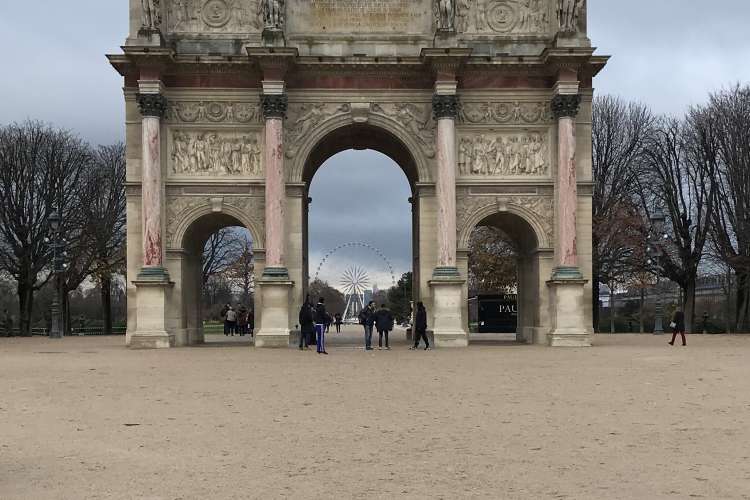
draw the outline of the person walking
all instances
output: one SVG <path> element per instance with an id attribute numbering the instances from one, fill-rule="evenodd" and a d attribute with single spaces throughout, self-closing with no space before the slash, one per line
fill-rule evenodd
<path id="1" fill-rule="evenodd" d="M 3 324 L 4 336 L 9 337 L 13 337 L 13 321 L 11 316 L 7 309 L 4 311 Z"/>
<path id="2" fill-rule="evenodd" d="M 325 325 L 328 320 L 328 316 L 325 305 L 325 299 L 321 296 L 315 308 L 315 328 L 317 336 L 317 354 L 328 354 L 325 348 Z"/>
<path id="3" fill-rule="evenodd" d="M 417 302 L 417 311 L 416 311 L 414 328 L 415 332 L 414 335 L 415 341 L 414 346 L 409 349 L 411 350 L 415 350 L 419 348 L 420 339 L 424 339 L 425 345 L 425 350 L 430 350 L 429 340 L 426 333 L 427 325 L 427 314 L 423 302 Z"/>
<path id="4" fill-rule="evenodd" d="M 224 332 L 225 336 L 229 336 L 229 323 L 227 319 L 227 315 L 228 311 L 232 308 L 231 307 L 228 303 L 221 309 L 220 314 L 220 316 L 222 319 L 224 323 Z"/>
<path id="5" fill-rule="evenodd" d="M 309 350 L 309 343 L 315 333 L 314 310 L 313 306 L 310 302 L 309 294 L 300 309 L 298 318 L 300 326 L 300 331 L 299 350 Z"/>
<path id="6" fill-rule="evenodd" d="M 341 313 L 336 313 L 334 316 L 334 320 L 336 328 L 336 333 L 341 333 L 342 317 Z"/>
<path id="7" fill-rule="evenodd" d="M 365 351 L 373 350 L 372 345 L 372 338 L 375 319 L 374 301 L 370 301 L 366 307 L 359 312 L 359 319 L 364 328 L 365 338 Z"/>
<path id="8" fill-rule="evenodd" d="M 333 318 L 331 314 L 327 312 L 326 317 L 326 334 L 329 333 L 331 325 L 333 324 Z"/>
<path id="9" fill-rule="evenodd" d="M 226 314 L 226 318 L 227 328 L 230 335 L 234 336 L 236 330 L 237 324 L 237 311 L 230 306 Z"/>
<path id="10" fill-rule="evenodd" d="M 249 335 L 252 337 L 254 336 L 254 330 L 255 326 L 254 319 L 254 311 L 252 308 L 248 310 L 248 324 L 247 326 Z"/>
<path id="11" fill-rule="evenodd" d="M 239 311 L 237 318 L 237 329 L 240 336 L 243 336 L 247 334 L 248 318 L 248 312 L 246 308 L 242 306 Z"/>
<path id="12" fill-rule="evenodd" d="M 394 325 L 394 318 L 392 314 L 385 304 L 382 304 L 380 309 L 375 314 L 375 326 L 377 329 L 379 336 L 379 350 L 383 350 L 383 341 L 385 338 L 385 349 L 390 351 L 389 340 L 389 334 L 392 330 Z"/>
<path id="13" fill-rule="evenodd" d="M 686 346 L 685 323 L 685 316 L 683 311 L 679 310 L 675 312 L 671 325 L 673 332 L 671 342 L 670 340 L 669 345 L 674 345 L 675 340 L 677 335 L 680 334 L 682 339 L 682 346 Z"/>

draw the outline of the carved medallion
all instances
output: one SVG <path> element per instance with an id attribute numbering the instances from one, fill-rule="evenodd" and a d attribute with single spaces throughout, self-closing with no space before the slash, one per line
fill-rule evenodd
<path id="1" fill-rule="evenodd" d="M 487 21 L 491 29 L 497 32 L 505 33 L 510 32 L 513 30 L 519 20 L 518 15 L 512 4 L 506 3 L 498 3 L 491 6 L 488 11 Z"/>
<path id="2" fill-rule="evenodd" d="M 202 10 L 202 18 L 207 25 L 214 28 L 219 28 L 225 26 L 229 21 L 231 17 L 231 11 L 230 9 L 224 0 L 208 0 Z"/>
<path id="3" fill-rule="evenodd" d="M 253 123 L 260 123 L 259 104 L 252 102 L 210 101 L 178 101 L 171 105 L 167 114 L 167 122 L 197 123 L 240 123 L 244 124 Z"/>
<path id="4" fill-rule="evenodd" d="M 484 0 L 470 3 L 460 0 L 459 7 L 459 25 L 464 32 L 476 32 L 491 31 L 502 34 L 525 34 L 548 33 L 550 25 L 550 6 L 548 0 Z"/>
<path id="5" fill-rule="evenodd" d="M 526 102 L 514 101 L 512 102 L 466 102 L 462 103 L 460 117 L 463 122 L 469 124 L 527 124 L 548 123 L 553 119 L 549 103 L 545 101 L 533 102 Z"/>

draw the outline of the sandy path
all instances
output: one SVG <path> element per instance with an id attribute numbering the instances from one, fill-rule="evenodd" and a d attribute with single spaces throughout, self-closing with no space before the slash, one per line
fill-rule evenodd
<path id="1" fill-rule="evenodd" d="M 563 350 L 524 346 L 478 346 L 464 350 L 408 351 L 403 343 L 389 353 L 332 346 L 329 357 L 293 350 L 259 351 L 243 346 L 177 349 L 166 351 L 129 351 L 120 346 L 121 338 L 0 339 L 0 497 L 4 499 L 264 499 L 399 498 L 750 499 L 750 337 L 694 336 L 688 348 L 669 348 L 663 336 L 599 336 L 596 349 Z"/>

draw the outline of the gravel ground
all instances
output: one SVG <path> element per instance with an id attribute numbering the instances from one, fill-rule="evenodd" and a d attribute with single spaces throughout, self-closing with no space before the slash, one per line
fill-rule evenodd
<path id="1" fill-rule="evenodd" d="M 130 351 L 121 346 L 122 338 L 0 339 L 0 499 L 258 499 L 471 498 L 514 499 L 750 499 L 750 336 L 692 336 L 687 347 L 668 347 L 666 337 L 627 335 L 601 336 L 593 349 L 557 349 L 506 344 L 474 346 L 464 350 L 407 351 L 404 339 L 396 339 L 393 350 L 366 353 L 340 340 L 332 343 L 329 357 L 295 350 L 258 351 L 239 343 L 159 351 Z"/>

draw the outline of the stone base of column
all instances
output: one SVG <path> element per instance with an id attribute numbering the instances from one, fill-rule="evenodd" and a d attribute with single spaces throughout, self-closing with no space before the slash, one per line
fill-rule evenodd
<path id="1" fill-rule="evenodd" d="M 285 36 L 283 30 L 276 28 L 264 28 L 262 35 L 262 39 L 264 47 L 285 47 L 286 43 Z"/>
<path id="2" fill-rule="evenodd" d="M 551 347 L 591 347 L 592 329 L 585 324 L 584 303 L 584 287 L 587 281 L 582 279 L 553 279 L 547 282 L 551 295 L 551 305 L 552 329 L 549 335 L 548 342 Z"/>
<path id="3" fill-rule="evenodd" d="M 144 268 L 133 283 L 136 287 L 136 319 L 137 327 L 135 333 L 130 337 L 129 348 L 134 349 L 153 349 L 168 348 L 174 346 L 174 337 L 166 330 L 166 319 L 167 297 L 170 289 L 174 284 L 169 280 L 169 276 L 163 268 Z"/>
<path id="4" fill-rule="evenodd" d="M 437 268 L 429 285 L 432 289 L 433 299 L 433 326 L 434 346 L 439 347 L 468 347 L 468 332 L 461 318 L 462 292 L 465 281 L 456 273 L 450 277 L 437 277 L 445 274 L 448 268 Z"/>
<path id="5" fill-rule="evenodd" d="M 289 312 L 290 292 L 294 284 L 289 278 L 285 268 L 265 268 L 262 279 L 258 283 L 262 297 L 262 308 L 260 326 L 255 335 L 255 346 L 261 348 L 288 348 L 290 341 Z"/>

